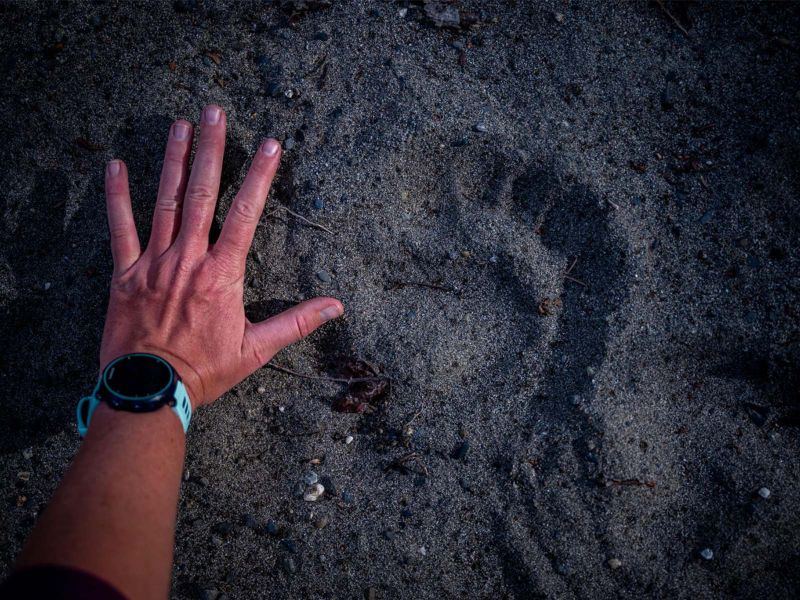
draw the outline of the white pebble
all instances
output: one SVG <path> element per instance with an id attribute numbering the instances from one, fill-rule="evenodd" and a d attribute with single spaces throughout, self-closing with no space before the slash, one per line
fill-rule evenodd
<path id="1" fill-rule="evenodd" d="M 52 285 L 50 282 L 46 282 L 44 285 L 44 290 L 46 291 L 50 289 Z"/>
<path id="2" fill-rule="evenodd" d="M 317 473 L 313 471 L 309 471 L 304 477 L 304 481 L 306 485 L 311 485 L 315 484 L 319 481 L 319 477 Z"/>
<path id="3" fill-rule="evenodd" d="M 33 450 L 32 448 L 28 448 L 23 450 L 22 454 L 24 459 L 30 460 L 33 456 Z"/>
<path id="4" fill-rule="evenodd" d="M 426 556 L 427 554 L 427 550 L 424 546 L 419 548 L 419 551 L 421 555 Z"/>
<path id="5" fill-rule="evenodd" d="M 318 500 L 322 495 L 325 489 L 323 485 L 319 483 L 314 483 L 306 492 L 303 497 L 306 502 L 314 502 Z"/>
<path id="6" fill-rule="evenodd" d="M 354 439 L 353 436 L 349 435 L 347 436 L 346 436 L 344 441 L 346 445 L 347 444 L 351 444 L 352 443 Z"/>
<path id="7" fill-rule="evenodd" d="M 758 490 L 758 494 L 761 498 L 766 499 L 768 499 L 771 495 L 771 491 L 767 488 L 766 487 L 762 487 Z"/>
<path id="8" fill-rule="evenodd" d="M 401 8 L 398 12 L 400 18 L 404 18 L 406 15 L 408 11 L 408 9 L 406 8 Z"/>
<path id="9" fill-rule="evenodd" d="M 281 413 L 285 412 L 286 409 L 285 406 L 279 406 L 279 410 Z"/>
<path id="10" fill-rule="evenodd" d="M 266 392 L 266 388 L 264 386 L 260 386 L 256 389 L 259 394 L 263 394 Z"/>
<path id="11" fill-rule="evenodd" d="M 714 551 L 709 548 L 704 548 L 700 553 L 700 555 L 703 559 L 708 560 L 712 560 L 714 556 Z"/>
<path id="12" fill-rule="evenodd" d="M 622 563 L 620 559 L 616 558 L 610 558 L 607 562 L 608 565 L 611 570 L 615 570 L 619 569 L 622 565 Z"/>

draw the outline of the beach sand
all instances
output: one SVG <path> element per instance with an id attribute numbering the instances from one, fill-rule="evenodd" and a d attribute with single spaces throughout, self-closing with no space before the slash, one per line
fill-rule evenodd
<path id="1" fill-rule="evenodd" d="M 469 2 L 182 1 L 171 3 L 0 4 L 0 200 L 3 228 L 0 249 L 0 474 L 0 573 L 5 575 L 80 444 L 73 421 L 76 402 L 94 383 L 111 267 L 102 188 L 104 162 L 116 156 L 128 163 L 140 236 L 146 241 L 167 129 L 176 117 L 196 121 L 206 102 L 224 106 L 229 124 L 220 223 L 262 137 L 277 136 L 285 145 L 281 170 L 248 262 L 245 295 L 248 314 L 259 319 L 316 294 L 340 297 L 347 315 L 273 359 L 293 372 L 325 378 L 346 376 L 348 365 L 389 380 L 376 398 L 360 387 L 263 368 L 193 420 L 180 507 L 173 586 L 174 598 L 796 598 L 800 592 L 800 347 L 800 186 L 800 7 L 796 4 L 658 3 Z M 375 408 L 369 415 L 336 412 L 346 394 Z M 302 499 L 313 470 L 327 490 L 315 503 Z"/>

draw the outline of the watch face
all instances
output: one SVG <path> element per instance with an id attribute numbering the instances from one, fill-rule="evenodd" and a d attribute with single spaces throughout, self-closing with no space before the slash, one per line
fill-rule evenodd
<path id="1" fill-rule="evenodd" d="M 169 365 L 163 360 L 153 355 L 141 354 L 134 354 L 121 357 L 110 363 L 104 372 L 103 376 L 106 387 L 115 395 L 126 400 L 145 400 L 157 397 L 164 393 L 173 382 L 173 372 Z"/>

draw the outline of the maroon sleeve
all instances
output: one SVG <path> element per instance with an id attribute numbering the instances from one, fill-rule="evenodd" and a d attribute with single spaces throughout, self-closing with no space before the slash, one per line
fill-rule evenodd
<path id="1" fill-rule="evenodd" d="M 56 600 L 125 600 L 125 597 L 109 584 L 95 576 L 86 572 L 68 567 L 51 565 L 40 565 L 21 569 L 12 573 L 10 577 L 0 585 L 0 600 L 11 600 L 37 598 L 46 598 Z"/>

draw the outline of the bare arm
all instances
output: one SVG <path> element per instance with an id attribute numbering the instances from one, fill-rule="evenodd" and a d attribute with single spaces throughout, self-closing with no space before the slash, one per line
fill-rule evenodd
<path id="1" fill-rule="evenodd" d="M 332 298 L 315 298 L 257 324 L 246 319 L 242 302 L 245 260 L 281 156 L 278 142 L 265 139 L 230 210 L 217 244 L 209 246 L 208 237 L 219 187 L 225 138 L 225 115 L 219 107 L 209 105 L 203 113 L 198 146 L 190 174 L 188 164 L 192 138 L 191 124 L 180 120 L 171 127 L 148 246 L 142 252 L 133 220 L 126 167 L 121 161 L 111 161 L 106 170 L 106 194 L 114 267 L 108 313 L 100 353 L 101 368 L 117 357 L 132 352 L 147 352 L 161 356 L 173 365 L 185 383 L 194 408 L 208 404 L 270 360 L 274 354 L 343 312 L 342 303 Z M 66 477 L 32 533 L 18 566 L 53 564 L 79 568 L 100 577 L 131 598 L 165 597 L 169 590 L 178 495 L 185 449 L 184 433 L 176 416 L 165 408 L 149 414 L 122 413 L 102 404 L 95 413 L 86 439 Z"/>

